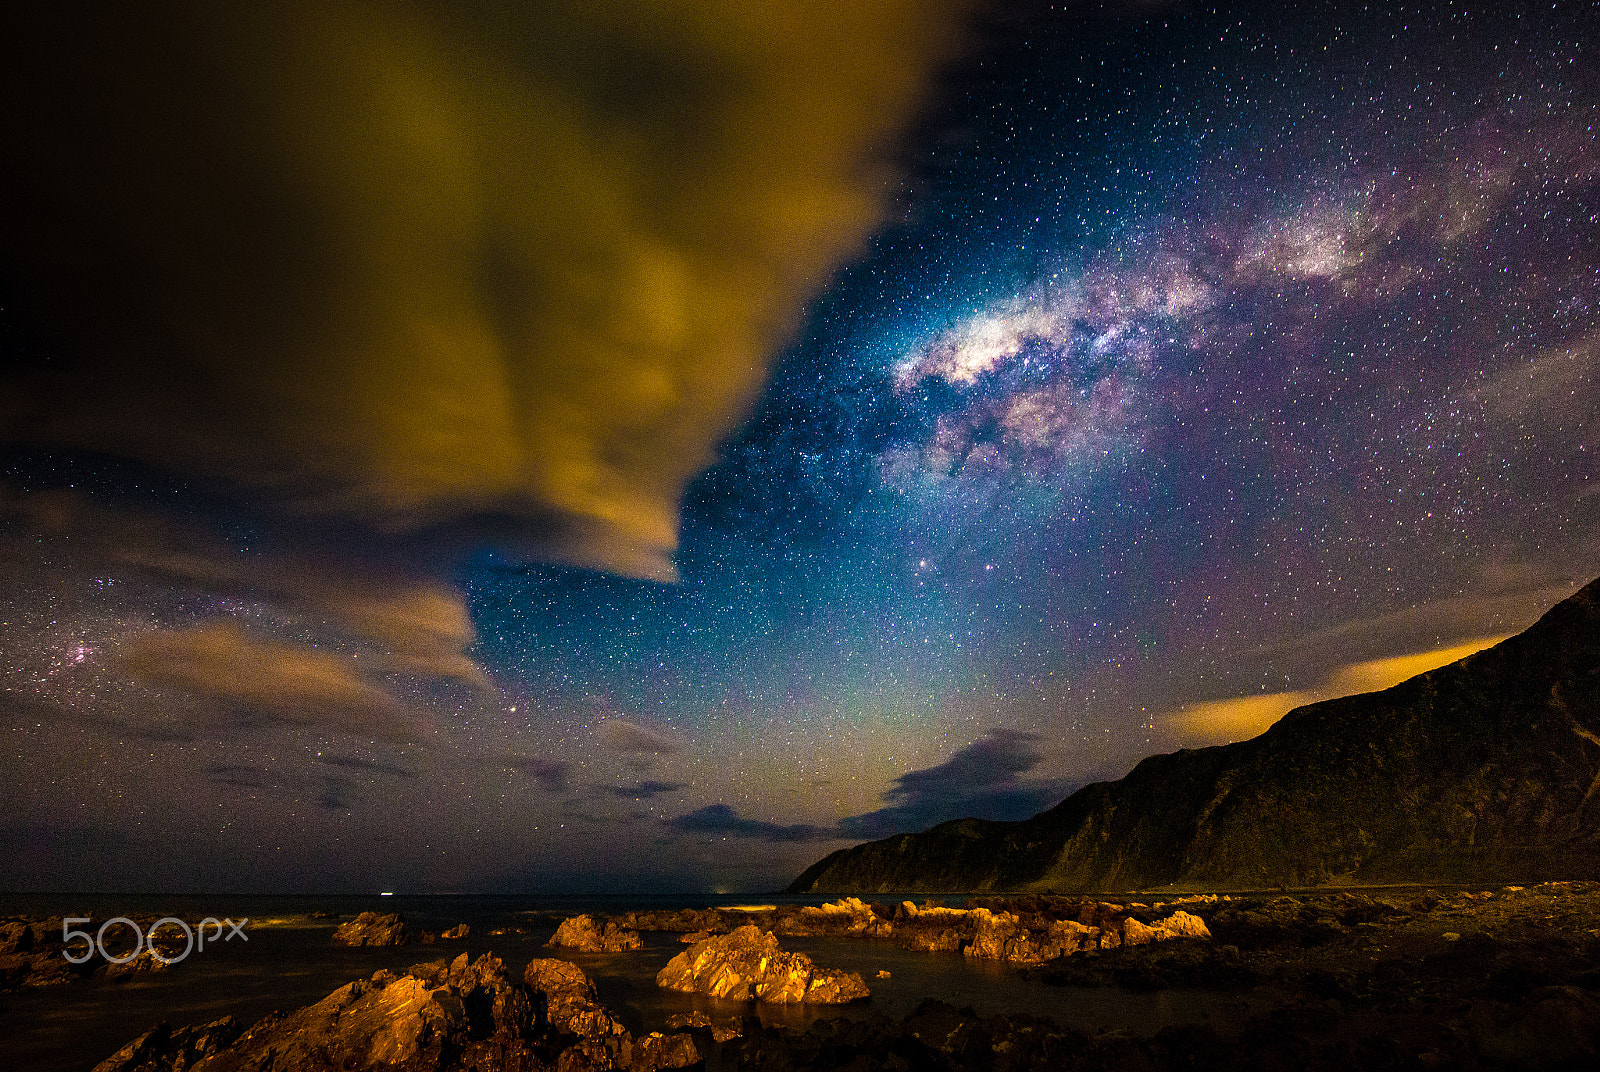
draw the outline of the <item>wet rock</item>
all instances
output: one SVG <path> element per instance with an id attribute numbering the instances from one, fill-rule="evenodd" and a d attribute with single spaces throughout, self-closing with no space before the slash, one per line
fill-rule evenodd
<path id="1" fill-rule="evenodd" d="M 657 985 L 668 989 L 706 994 L 716 997 L 758 1000 L 775 1003 L 844 1003 L 868 997 L 869 991 L 858 973 L 816 967 L 807 955 L 783 951 L 774 935 L 747 924 L 724 936 L 706 939 L 674 957 L 657 975 Z"/>
<path id="2" fill-rule="evenodd" d="M 628 951 L 642 948 L 642 940 L 638 932 L 623 928 L 613 921 L 607 922 L 603 931 L 596 925 L 595 919 L 587 915 L 580 915 L 563 921 L 547 945 L 591 953 Z"/>
<path id="3" fill-rule="evenodd" d="M 439 936 L 440 939 L 447 940 L 466 940 L 470 935 L 470 926 L 464 922 L 442 932 Z"/>
<path id="4" fill-rule="evenodd" d="M 405 923 L 399 914 L 383 914 L 367 911 L 337 927 L 332 937 L 333 943 L 355 947 L 383 947 L 405 945 L 409 938 Z"/>

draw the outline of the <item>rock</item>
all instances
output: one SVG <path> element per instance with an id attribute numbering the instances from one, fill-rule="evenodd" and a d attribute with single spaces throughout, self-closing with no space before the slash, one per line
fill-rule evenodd
<path id="1" fill-rule="evenodd" d="M 529 962 L 524 973 L 524 982 L 533 993 L 535 1014 L 541 1023 L 547 1023 L 557 1031 L 581 1037 L 620 1034 L 624 1029 L 607 1010 L 597 1002 L 593 984 L 581 969 L 569 962 L 557 959 L 541 958 Z"/>
<path id="2" fill-rule="evenodd" d="M 233 1042 L 242 1030 L 230 1015 L 206 1025 L 182 1027 L 174 1031 L 164 1022 L 126 1045 L 115 1054 L 95 1067 L 94 1072 L 183 1072 L 201 1060 Z"/>
<path id="3" fill-rule="evenodd" d="M 133 976 L 153 973 L 168 970 L 172 965 L 154 956 L 150 950 L 146 949 L 131 959 L 121 963 L 107 962 L 100 971 L 103 977 L 109 980 L 118 980 L 125 981 Z"/>
<path id="4" fill-rule="evenodd" d="M 647 1036 L 635 1037 L 625 1034 L 616 1036 L 587 1038 L 564 1051 L 560 1056 L 556 1072 L 610 1072 L 615 1069 L 630 1072 L 656 1072 L 661 1069 L 684 1068 L 701 1062 L 701 1055 L 690 1035 L 653 1033 Z"/>
<path id="5" fill-rule="evenodd" d="M 356 947 L 367 947 L 399 946 L 406 943 L 409 937 L 404 921 L 399 914 L 383 914 L 367 911 L 340 925 L 332 936 L 333 943 Z"/>
<path id="6" fill-rule="evenodd" d="M 34 935 L 33 930 L 26 921 L 10 921 L 0 925 L 0 955 L 23 954 L 31 952 L 34 946 Z"/>
<path id="7" fill-rule="evenodd" d="M 546 945 L 590 953 L 631 951 L 642 948 L 642 940 L 637 931 L 625 929 L 612 922 L 606 924 L 603 932 L 598 928 L 593 918 L 586 914 L 564 920 Z"/>
<path id="8" fill-rule="evenodd" d="M 173 1031 L 163 1024 L 123 1047 L 95 1072 L 433 1072 L 654 1072 L 700 1064 L 703 1058 L 691 1035 L 678 1033 L 633 1037 L 594 998 L 594 988 L 582 971 L 565 961 L 536 959 L 526 969 L 523 983 L 511 979 L 499 958 L 487 954 L 472 962 L 465 953 L 453 959 L 416 964 L 401 976 L 385 970 L 341 988 L 319 1002 L 286 1015 L 271 1014 L 243 1033 L 229 1020 Z"/>
<path id="9" fill-rule="evenodd" d="M 444 931 L 439 935 L 440 939 L 449 940 L 466 940 L 470 935 L 470 925 L 463 923 Z"/>
<path id="10" fill-rule="evenodd" d="M 807 955 L 783 951 L 774 935 L 746 924 L 727 935 L 706 939 L 674 957 L 657 976 L 657 985 L 668 989 L 707 994 L 714 997 L 759 1000 L 774 1003 L 844 1003 L 869 997 L 869 991 L 858 973 L 816 967 Z"/>
<path id="11" fill-rule="evenodd" d="M 798 911 L 798 921 L 802 926 L 797 928 L 791 922 L 785 932 L 795 934 L 804 932 L 815 933 L 843 934 L 854 937 L 890 937 L 893 932 L 893 924 L 889 919 L 878 915 L 873 906 L 855 897 L 845 897 L 838 901 L 818 906 L 805 906 Z"/>
<path id="12" fill-rule="evenodd" d="M 717 1043 L 722 1043 L 741 1036 L 742 1032 L 742 1025 L 739 1020 L 731 1019 L 720 1022 L 715 1021 L 703 1011 L 696 1010 L 692 1012 L 676 1014 L 668 1018 L 666 1026 L 678 1029 L 708 1029 Z"/>

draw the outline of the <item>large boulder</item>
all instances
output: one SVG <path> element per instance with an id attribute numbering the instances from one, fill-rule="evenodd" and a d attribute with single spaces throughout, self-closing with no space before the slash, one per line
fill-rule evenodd
<path id="1" fill-rule="evenodd" d="M 606 922 L 603 932 L 597 925 L 594 919 L 588 915 L 580 915 L 563 921 L 547 945 L 590 953 L 631 951 L 642 949 L 642 940 L 637 931 L 621 928 L 614 922 Z"/>
<path id="2" fill-rule="evenodd" d="M 534 995 L 534 1009 L 539 1021 L 559 1032 L 584 1038 L 623 1033 L 622 1025 L 598 1002 L 594 986 L 583 971 L 575 965 L 559 959 L 540 958 L 530 961 L 524 972 L 524 982 Z"/>
<path id="3" fill-rule="evenodd" d="M 715 997 L 757 1000 L 774 1003 L 804 1002 L 841 1004 L 869 997 L 869 991 L 859 973 L 816 967 L 807 955 L 783 951 L 774 935 L 747 924 L 725 935 L 705 939 L 673 958 L 657 976 L 657 985 L 677 991 L 702 993 Z"/>
<path id="4" fill-rule="evenodd" d="M 500 959 L 488 954 L 474 962 L 463 956 L 414 966 L 401 976 L 385 970 L 341 988 L 321 1001 L 284 1016 L 273 1013 L 242 1034 L 230 1021 L 174 1030 L 162 1025 L 133 1041 L 94 1070 L 98 1072 L 398 1072 L 650 1072 L 696 1064 L 702 1059 L 689 1034 L 632 1036 L 593 1000 L 593 986 L 577 967 L 558 961 L 535 961 L 525 973 L 525 984 L 509 977 Z"/>
<path id="5" fill-rule="evenodd" d="M 410 939 L 403 918 L 397 914 L 384 914 L 367 911 L 340 925 L 332 936 L 333 943 L 356 947 L 402 946 Z"/>

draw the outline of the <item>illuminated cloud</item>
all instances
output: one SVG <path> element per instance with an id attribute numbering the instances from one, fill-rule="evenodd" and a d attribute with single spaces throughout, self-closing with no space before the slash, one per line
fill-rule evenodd
<path id="1" fill-rule="evenodd" d="M 175 630 L 160 630 L 141 635 L 131 642 L 123 662 L 134 677 L 149 685 L 174 688 L 211 702 L 241 720 L 325 726 L 344 733 L 396 740 L 410 740 L 418 736 L 418 721 L 395 697 L 363 679 L 347 659 L 323 651 L 253 636 L 233 622 L 224 621 Z"/>
<path id="2" fill-rule="evenodd" d="M 601 738 L 605 747 L 614 752 L 644 755 L 668 755 L 679 751 L 678 744 L 659 732 L 626 719 L 618 718 L 608 718 L 601 724 Z"/>
<path id="3" fill-rule="evenodd" d="M 36 8 L 5 34 L 22 42 L 6 72 L 8 166 L 0 183 L 1 276 L 42 352 L 67 356 L 0 373 L 0 426 L 11 441 L 111 452 L 201 480 L 316 526 L 468 543 L 490 538 L 525 552 L 650 578 L 672 578 L 681 490 L 750 406 L 776 346 L 833 268 L 881 218 L 885 147 L 944 45 L 950 11 L 906 0 L 774 4 L 643 0 L 447 3 L 169 0 L 131 20 L 110 0 L 81 9 Z M 472 669 L 449 660 L 429 668 L 471 677 Z"/>
<path id="4" fill-rule="evenodd" d="M 1164 727 L 1187 746 L 1228 743 L 1258 736 L 1291 710 L 1318 701 L 1386 689 L 1418 675 L 1455 662 L 1502 641 L 1506 636 L 1483 637 L 1420 653 L 1369 660 L 1335 668 L 1316 690 L 1274 693 L 1190 704 L 1162 719 Z"/>

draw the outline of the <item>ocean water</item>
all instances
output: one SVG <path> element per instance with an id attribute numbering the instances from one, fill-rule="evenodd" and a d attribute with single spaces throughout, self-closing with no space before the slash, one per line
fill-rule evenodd
<path id="1" fill-rule="evenodd" d="M 67 986 L 0 994 L 0 1068 L 52 1072 L 84 1072 L 163 1019 L 172 1024 L 203 1023 L 231 1014 L 246 1025 L 274 1010 L 293 1010 L 383 968 L 399 971 L 422 961 L 493 952 L 518 976 L 529 959 L 558 953 L 543 946 L 563 918 L 583 912 L 605 915 L 636 909 L 723 906 L 750 902 L 748 897 L 488 897 L 484 896 L 304 897 L 119 897 L 103 895 L 2 895 L 0 916 L 89 916 L 96 926 L 113 916 L 172 915 L 192 923 L 204 917 L 251 919 L 248 938 L 213 943 L 164 972 L 137 976 L 124 982 L 91 980 Z M 1148 1035 L 1167 1025 L 1205 1021 L 1227 1031 L 1270 1002 L 1267 995 L 1176 991 L 1146 992 L 1047 986 L 1039 974 L 951 953 L 914 953 L 883 941 L 783 938 L 784 948 L 809 954 L 818 964 L 861 972 L 873 994 L 870 1000 L 848 1006 L 773 1006 L 674 993 L 655 987 L 654 976 L 683 947 L 676 934 L 645 932 L 643 949 L 623 954 L 558 954 L 578 964 L 595 982 L 601 998 L 633 1032 L 660 1030 L 672 1014 L 700 1009 L 717 1019 L 757 1014 L 767 1023 L 801 1027 L 824 1017 L 904 1017 L 928 996 L 987 1015 L 1009 1011 L 1045 1016 L 1089 1034 L 1115 1029 Z M 345 919 L 365 910 L 401 912 L 411 927 L 437 932 L 465 921 L 473 928 L 470 940 L 376 949 L 350 949 L 331 944 L 336 919 L 311 919 L 311 912 L 332 912 Z M 822 897 L 763 897 L 759 903 L 820 904 Z M 490 935 L 491 930 L 515 928 L 525 932 Z"/>

